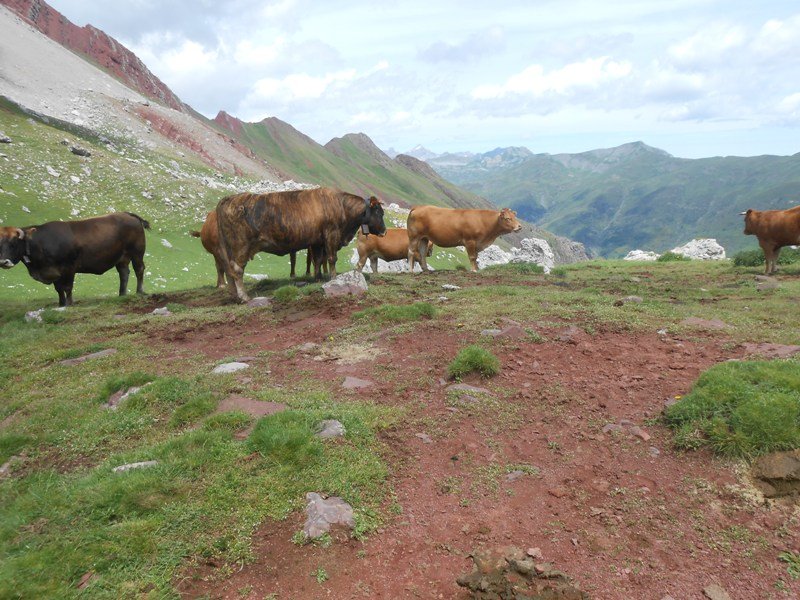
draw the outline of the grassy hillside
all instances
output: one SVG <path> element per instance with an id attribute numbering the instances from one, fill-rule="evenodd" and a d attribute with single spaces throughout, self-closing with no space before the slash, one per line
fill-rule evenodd
<path id="1" fill-rule="evenodd" d="M 446 182 L 436 175 L 427 177 L 386 156 L 365 136 L 347 136 L 333 140 L 324 147 L 290 125 L 274 117 L 268 118 L 258 123 L 244 123 L 221 112 L 214 122 L 227 133 L 246 145 L 285 175 L 299 181 L 312 182 L 335 187 L 361 195 L 377 195 L 387 203 L 396 202 L 406 205 L 417 204 L 430 204 L 469 207 L 489 207 L 488 201 Z"/>
<path id="2" fill-rule="evenodd" d="M 749 208 L 781 209 L 800 204 L 800 156 L 720 157 L 704 159 L 679 159 L 639 142 L 615 148 L 572 155 L 536 155 L 487 168 L 479 156 L 466 165 L 437 166 L 441 173 L 450 180 L 494 201 L 506 200 L 524 217 L 553 232 L 581 242 L 604 256 L 621 256 L 634 247 L 662 252 L 696 237 L 714 237 L 731 253 L 756 245 L 755 240 L 742 235 L 742 222 L 738 213 Z"/>
<path id="3" fill-rule="evenodd" d="M 108 144 L 74 128 L 34 120 L 6 102 L 0 105 L 0 127 L 12 140 L 12 144 L 0 144 L 0 225 L 27 226 L 48 221 L 91 217 L 117 210 L 137 213 L 151 223 L 152 230 L 147 233 L 147 244 L 145 289 L 150 292 L 190 288 L 215 283 L 214 261 L 203 249 L 198 239 L 189 236 L 189 231 L 199 229 L 207 214 L 221 198 L 257 182 L 221 174 L 179 155 L 168 155 L 145 148 L 132 140 L 118 139 Z M 23 265 L 0 272 L 0 299 L 24 298 L 39 306 L 53 303 L 56 296 L 52 286 L 45 286 L 31 279 Z M 76 279 L 75 300 L 116 294 L 118 283 L 117 272 L 113 270 L 102 276 L 79 274 Z M 265 274 L 272 278 L 288 278 L 289 256 L 279 257 L 262 253 L 255 256 L 245 271 L 251 274 Z M 459 253 L 437 253 L 432 263 L 434 267 L 468 263 Z M 90 150 L 90 158 L 74 155 L 61 143 L 64 139 Z M 342 249 L 339 260 L 348 261 L 352 250 Z"/>

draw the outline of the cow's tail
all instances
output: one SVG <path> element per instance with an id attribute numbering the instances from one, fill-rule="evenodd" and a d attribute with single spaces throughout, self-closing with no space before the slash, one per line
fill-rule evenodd
<path id="1" fill-rule="evenodd" d="M 137 215 L 131 212 L 129 212 L 125 213 L 139 220 L 142 225 L 144 229 L 150 229 L 150 223 L 144 219 Z"/>
<path id="2" fill-rule="evenodd" d="M 201 235 L 200 231 L 199 231 L 194 230 L 189 232 L 190 236 L 199 238 Z"/>

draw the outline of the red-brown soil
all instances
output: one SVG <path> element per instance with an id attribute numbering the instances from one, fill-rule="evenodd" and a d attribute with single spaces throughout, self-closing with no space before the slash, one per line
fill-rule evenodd
<path id="1" fill-rule="evenodd" d="M 210 563 L 186 573 L 178 586 L 185 598 L 335 598 L 468 598 L 455 579 L 473 568 L 468 553 L 479 548 L 540 548 L 545 561 L 570 575 L 594 599 L 700 599 L 705 586 L 718 583 L 735 599 L 783 598 L 800 596 L 800 583 L 791 579 L 777 556 L 784 550 L 800 551 L 795 504 L 758 501 L 728 463 L 701 452 L 674 451 L 671 431 L 655 421 L 667 400 L 687 392 L 701 371 L 718 362 L 744 356 L 744 349 L 731 344 L 722 331 L 695 332 L 690 340 L 648 333 L 597 331 L 592 335 L 573 328 L 546 329 L 527 322 L 550 341 L 540 344 L 510 339 L 494 346 L 503 368 L 496 378 L 468 382 L 490 388 L 497 403 L 488 408 L 481 400 L 449 402 L 442 378 L 457 349 L 476 340 L 474 335 L 442 328 L 441 322 L 421 323 L 412 333 L 370 340 L 377 348 L 374 359 L 347 365 L 334 361 L 316 361 L 306 353 L 285 353 L 269 362 L 275 384 L 291 381 L 303 367 L 342 397 L 364 397 L 409 409 L 402 426 L 382 433 L 391 482 L 402 514 L 388 512 L 385 526 L 360 543 L 339 530 L 331 547 L 299 546 L 290 541 L 305 517 L 297 512 L 283 522 L 265 521 L 253 538 L 255 561 L 229 576 Z M 177 352 L 202 352 L 213 357 L 233 355 L 242 348 L 284 350 L 308 341 L 319 343 L 347 323 L 352 309 L 345 303 L 332 312 L 312 311 L 297 318 L 288 312 L 276 327 L 261 328 L 213 326 L 183 340 L 173 339 Z M 604 425 L 628 418 L 652 436 L 647 442 L 626 433 L 601 433 Z M 377 382 L 372 389 L 343 390 L 340 383 L 347 374 Z M 514 465 L 536 466 L 538 474 L 507 474 Z M 330 578 L 320 585 L 312 575 L 321 566 Z M 774 587 L 781 578 L 786 594 Z"/>

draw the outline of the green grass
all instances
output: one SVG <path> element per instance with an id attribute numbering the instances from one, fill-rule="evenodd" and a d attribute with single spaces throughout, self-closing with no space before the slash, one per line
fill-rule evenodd
<path id="1" fill-rule="evenodd" d="M 294 301 L 302 295 L 301 290 L 297 287 L 293 285 L 284 285 L 275 290 L 273 294 L 274 301 L 275 300 L 282 303 L 288 303 Z"/>
<path id="2" fill-rule="evenodd" d="M 732 261 L 735 266 L 755 267 L 764 266 L 765 260 L 764 251 L 760 249 L 745 250 L 738 252 L 732 257 Z M 782 248 L 778 261 L 778 265 L 785 265 L 794 264 L 800 261 L 800 249 Z"/>
<path id="3" fill-rule="evenodd" d="M 690 259 L 680 254 L 670 251 L 668 251 L 659 256 L 656 260 L 656 262 L 672 262 L 689 261 Z"/>
<path id="4" fill-rule="evenodd" d="M 357 311 L 352 314 L 352 318 L 357 321 L 367 322 L 376 327 L 386 324 L 390 324 L 411 321 L 415 321 L 434 318 L 437 313 L 436 308 L 429 303 L 425 302 L 416 302 L 418 303 L 398 305 L 386 304 Z"/>
<path id="5" fill-rule="evenodd" d="M 676 444 L 684 449 L 706 446 L 722 455 L 748 458 L 776 450 L 788 450 L 800 447 L 800 363 L 793 361 L 742 361 L 719 364 L 709 369 L 701 375 L 689 394 L 666 410 L 666 419 L 676 430 Z"/>
<path id="6" fill-rule="evenodd" d="M 450 378 L 457 379 L 474 372 L 478 373 L 483 377 L 490 377 L 496 375 L 500 370 L 500 363 L 498 358 L 489 351 L 482 347 L 477 345 L 470 345 L 460 350 L 454 359 L 448 366 L 448 374 Z"/>
<path id="7" fill-rule="evenodd" d="M 318 460 L 322 454 L 323 450 L 321 441 L 316 438 L 312 429 L 313 425 L 305 414 L 292 411 L 285 411 L 260 419 L 249 439 L 249 444 L 252 450 L 258 452 L 266 458 L 284 467 L 302 468 Z"/>

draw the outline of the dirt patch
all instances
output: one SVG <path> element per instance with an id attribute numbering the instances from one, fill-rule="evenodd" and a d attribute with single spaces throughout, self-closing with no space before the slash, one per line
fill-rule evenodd
<path id="1" fill-rule="evenodd" d="M 407 417 L 401 427 L 381 433 L 396 503 L 403 510 L 396 517 L 387 509 L 385 526 L 362 543 L 338 531 L 331 547 L 292 544 L 292 535 L 302 527 L 299 511 L 283 522 L 265 521 L 253 539 L 255 561 L 229 577 L 219 565 L 205 564 L 189 570 L 180 590 L 185 597 L 260 598 L 275 592 L 279 598 L 470 598 L 455 580 L 471 568 L 470 556 L 477 550 L 510 546 L 539 548 L 543 560 L 574 576 L 578 587 L 594 598 L 701 598 L 703 588 L 715 582 L 743 598 L 759 598 L 780 579 L 788 591 L 800 594 L 800 583 L 790 579 L 777 558 L 779 551 L 800 548 L 793 505 L 754 503 L 742 490 L 733 467 L 704 452 L 686 453 L 672 450 L 672 433 L 658 421 L 666 401 L 687 392 L 701 372 L 716 363 L 745 355 L 716 331 L 708 340 L 607 331 L 591 335 L 577 330 L 559 340 L 564 328 L 537 328 L 551 342 L 537 344 L 523 340 L 496 341 L 491 347 L 503 363 L 501 373 L 492 379 L 468 378 L 466 382 L 492 392 L 467 399 L 446 392 L 445 368 L 460 347 L 475 341 L 474 333 L 444 330 L 435 323 L 421 323 L 414 332 L 377 339 L 374 360 L 345 365 L 296 353 L 272 364 L 275 382 L 289 382 L 303 367 L 334 393 L 358 393 L 340 390 L 341 375 L 351 375 L 376 382 L 369 396 L 376 402 L 405 407 Z M 295 342 L 320 340 L 319 323 L 306 330 L 301 320 L 280 333 Z M 319 584 L 313 575 L 323 569 L 327 579 Z M 625 421 L 622 431 L 602 428 Z"/>

